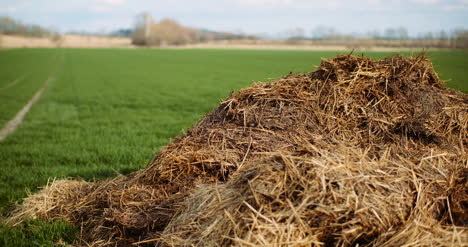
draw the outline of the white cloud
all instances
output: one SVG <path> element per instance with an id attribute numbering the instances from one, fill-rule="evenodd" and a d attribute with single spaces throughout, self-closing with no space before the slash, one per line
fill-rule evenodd
<path id="1" fill-rule="evenodd" d="M 369 9 L 377 11 L 388 10 L 388 6 L 385 6 L 382 2 L 381 0 L 367 0 L 367 2 L 369 5 Z"/>
<path id="2" fill-rule="evenodd" d="M 443 8 L 444 10 L 453 11 L 464 11 L 468 10 L 468 0 L 458 0 L 458 3 L 445 5 Z"/>
<path id="3" fill-rule="evenodd" d="M 292 1 L 294 0 L 240 0 L 241 5 L 242 4 L 251 5 L 288 5 L 294 2 Z"/>
<path id="4" fill-rule="evenodd" d="M 464 5 L 448 5 L 444 6 L 445 11 L 446 10 L 453 11 L 468 10 L 468 6 Z"/>
<path id="5" fill-rule="evenodd" d="M 234 30 L 240 28 L 249 33 L 263 32 L 272 34 L 293 27 L 299 26 L 307 30 L 319 25 L 325 25 L 333 27 L 342 32 L 361 32 L 371 28 L 381 30 L 386 27 L 405 26 L 414 33 L 444 28 L 448 29 L 460 26 L 464 28 L 468 27 L 463 17 L 468 9 L 468 0 L 196 0 L 78 0 L 74 1 L 52 0 L 0 0 L 0 15 L 11 15 L 27 23 L 35 23 L 43 25 L 55 25 L 63 30 L 76 29 L 93 29 L 106 28 L 111 29 L 115 27 L 132 25 L 134 16 L 143 10 L 152 13 L 156 20 L 167 17 L 175 19 L 186 25 L 222 31 L 227 30 Z"/>
<path id="6" fill-rule="evenodd" d="M 90 11 L 100 13 L 109 12 L 113 9 L 111 7 L 104 5 L 100 4 L 96 4 L 96 5 L 89 7 Z"/>
<path id="7" fill-rule="evenodd" d="M 282 8 L 303 9 L 336 9 L 340 7 L 342 1 L 336 0 L 323 1 L 317 0 L 237 0 L 242 5 L 250 7 L 278 7 Z"/>
<path id="8" fill-rule="evenodd" d="M 0 7 L 0 13 L 5 13 L 9 14 L 13 13 L 17 11 L 17 8 L 12 6 L 8 6 L 6 7 Z"/>
<path id="9" fill-rule="evenodd" d="M 89 9 L 90 11 L 99 13 L 110 12 L 112 11 L 114 7 L 120 6 L 125 4 L 126 2 L 126 0 L 95 0 L 95 3 Z"/>
<path id="10" fill-rule="evenodd" d="M 439 0 L 412 0 L 417 3 L 428 4 L 434 4 L 439 3 Z"/>
<path id="11" fill-rule="evenodd" d="M 110 5 L 122 5 L 127 1 L 125 0 L 98 0 L 98 3 Z"/>

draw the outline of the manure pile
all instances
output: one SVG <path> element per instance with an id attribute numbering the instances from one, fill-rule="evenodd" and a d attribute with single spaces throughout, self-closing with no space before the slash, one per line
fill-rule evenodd
<path id="1" fill-rule="evenodd" d="M 429 59 L 423 55 L 406 58 L 398 56 L 377 60 L 350 55 L 342 55 L 325 61 L 313 72 L 308 74 L 291 74 L 272 82 L 255 84 L 232 94 L 213 111 L 202 119 L 185 134 L 177 138 L 157 155 L 146 168 L 124 177 L 93 183 L 65 180 L 53 182 L 39 193 L 28 197 L 10 220 L 19 224 L 24 217 L 63 218 L 79 227 L 80 235 L 76 245 L 111 246 L 328 246 L 468 246 L 468 95 L 444 88 Z"/>

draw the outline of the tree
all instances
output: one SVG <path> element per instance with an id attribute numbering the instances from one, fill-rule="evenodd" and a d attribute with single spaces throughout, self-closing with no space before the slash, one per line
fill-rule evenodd
<path id="1" fill-rule="evenodd" d="M 305 33 L 304 29 L 299 27 L 295 27 L 297 28 L 292 28 L 286 31 L 287 35 L 287 36 L 289 40 L 299 40 L 304 39 Z"/>
<path id="2" fill-rule="evenodd" d="M 397 39 L 397 33 L 396 29 L 392 28 L 387 28 L 386 30 L 385 28 L 384 34 L 384 38 L 389 39 Z"/>
<path id="3" fill-rule="evenodd" d="M 13 19 L 9 17 L 0 17 L 0 33 L 4 34 L 15 35 L 27 36 L 38 37 L 46 37 L 50 36 L 54 34 L 54 32 L 37 25 L 30 25 L 24 24 L 19 21 Z"/>
<path id="4" fill-rule="evenodd" d="M 329 39 L 335 36 L 337 36 L 337 33 L 334 28 L 330 27 L 322 26 L 318 26 L 312 30 L 311 35 L 312 33 L 312 38 L 317 39 Z"/>
<path id="5" fill-rule="evenodd" d="M 198 31 L 194 29 L 188 28 L 181 25 L 174 20 L 170 19 L 165 19 L 160 22 L 156 24 L 154 24 L 151 30 L 152 34 L 149 40 L 150 44 L 155 45 L 180 45 L 190 43 L 194 41 L 198 38 Z"/>
<path id="6" fill-rule="evenodd" d="M 149 45 L 148 42 L 151 36 L 151 30 L 154 23 L 154 22 L 152 17 L 150 13 L 144 12 L 136 16 L 135 26 L 134 31 L 132 34 L 132 43 L 138 45 Z"/>
<path id="7" fill-rule="evenodd" d="M 170 19 L 163 19 L 158 23 L 154 22 L 150 14 L 146 13 L 142 13 L 136 17 L 136 22 L 134 31 L 132 35 L 132 43 L 138 45 L 146 45 L 151 46 L 155 45 L 159 46 L 170 45 L 180 45 L 198 41 L 202 38 L 201 31 L 182 26 L 174 20 Z"/>
<path id="8" fill-rule="evenodd" d="M 396 34 L 399 40 L 400 39 L 408 39 L 408 30 L 404 27 L 400 27 L 396 29 Z"/>
<path id="9" fill-rule="evenodd" d="M 452 34 L 454 45 L 453 43 L 454 48 L 468 48 L 468 30 L 462 29 L 456 29 L 458 30 L 454 30 Z"/>

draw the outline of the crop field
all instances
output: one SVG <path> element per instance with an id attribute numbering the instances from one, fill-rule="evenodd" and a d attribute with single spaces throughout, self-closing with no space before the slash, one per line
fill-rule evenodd
<path id="1" fill-rule="evenodd" d="M 4 125 L 16 115 L 38 90 L 46 85 L 43 95 L 32 107 L 17 130 L 0 143 L 0 219 L 8 215 L 12 207 L 30 192 L 34 192 L 54 178 L 79 178 L 90 181 L 104 179 L 138 170 L 145 166 L 158 150 L 164 146 L 174 137 L 182 133 L 215 107 L 234 90 L 242 88 L 259 81 L 264 82 L 290 73 L 311 72 L 322 59 L 336 56 L 338 52 L 310 51 L 195 50 L 121 49 L 13 49 L 0 52 L 0 127 Z M 428 51 L 441 78 L 448 80 L 446 86 L 468 93 L 468 51 Z M 388 56 L 393 53 L 369 52 L 365 56 L 376 58 Z"/>

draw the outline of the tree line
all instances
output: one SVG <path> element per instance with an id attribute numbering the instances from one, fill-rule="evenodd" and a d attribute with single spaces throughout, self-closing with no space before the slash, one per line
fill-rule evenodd
<path id="1" fill-rule="evenodd" d="M 315 44 L 324 45 L 330 44 L 335 45 L 345 45 L 360 46 L 358 45 L 371 46 L 400 47 L 423 47 L 446 48 L 468 48 L 468 30 L 460 28 L 448 31 L 442 30 L 435 32 L 421 32 L 416 35 L 411 36 L 405 27 L 393 27 L 387 28 L 381 31 L 377 30 L 370 31 L 363 33 L 352 33 L 344 34 L 331 27 L 321 26 L 317 26 L 311 30 L 308 35 L 303 28 L 292 28 L 283 32 L 278 35 L 280 39 L 286 40 L 289 44 L 300 43 L 303 41 L 310 41 Z"/>
<path id="2" fill-rule="evenodd" d="M 204 42 L 216 40 L 227 40 L 250 39 L 257 39 L 257 37 L 250 35 L 237 34 L 226 32 L 216 32 L 188 27 L 183 26 L 176 21 L 168 18 L 164 19 L 159 22 L 154 21 L 153 17 L 147 13 L 143 13 L 137 16 L 134 30 L 131 36 L 133 44 L 137 45 L 156 46 L 179 45 Z"/>
<path id="3" fill-rule="evenodd" d="M 14 19 L 3 15 L 0 19 L 0 34 L 11 35 L 16 35 L 30 37 L 53 37 L 59 34 L 50 30 L 42 27 L 38 25 L 30 24 L 25 24 L 20 21 Z"/>
<path id="4" fill-rule="evenodd" d="M 303 28 L 292 28 L 279 34 L 274 40 L 283 40 L 290 44 L 336 45 L 341 45 L 353 47 L 366 46 L 403 47 L 424 47 L 447 48 L 468 48 L 468 30 L 462 29 L 453 30 L 449 32 L 444 31 L 420 33 L 416 37 L 410 36 L 408 30 L 404 27 L 387 28 L 382 31 L 375 30 L 364 33 L 356 33 L 344 34 L 337 31 L 333 28 L 324 26 L 319 26 L 311 30 L 308 35 Z M 156 46 L 177 45 L 206 42 L 220 40 L 257 40 L 261 39 L 262 35 L 247 35 L 224 32 L 215 32 L 187 27 L 180 24 L 174 20 L 170 19 L 164 19 L 159 22 L 154 21 L 153 17 L 148 13 L 142 13 L 137 16 L 135 26 L 131 35 L 132 43 L 136 45 Z"/>
<path id="5" fill-rule="evenodd" d="M 459 29 L 448 31 L 442 30 L 438 32 L 430 32 L 420 33 L 416 36 L 410 36 L 408 30 L 404 27 L 387 28 L 382 31 L 376 30 L 363 33 L 354 33 L 344 34 L 337 31 L 333 27 L 317 26 L 308 33 L 303 28 L 292 28 L 278 34 L 273 40 L 284 40 L 289 44 L 304 44 L 305 40 L 307 44 L 318 45 L 343 45 L 352 47 L 365 46 L 404 47 L 426 47 L 449 48 L 468 48 L 468 30 L 464 29 Z M 171 19 L 164 19 L 158 22 L 154 21 L 153 17 L 148 13 L 142 13 L 137 16 L 134 28 L 116 30 L 109 33 L 80 33 L 80 34 L 88 35 L 131 37 L 133 45 L 154 46 L 180 45 L 213 41 L 220 40 L 251 40 L 270 39 L 273 38 L 260 35 L 246 35 L 241 33 L 221 32 L 217 32 L 183 26 L 176 21 Z M 25 24 L 20 21 L 14 19 L 6 16 L 0 16 L 0 34 L 25 36 L 28 37 L 44 37 L 52 39 L 54 42 L 58 42 L 62 39 L 61 35 L 46 28 L 36 25 Z"/>

